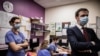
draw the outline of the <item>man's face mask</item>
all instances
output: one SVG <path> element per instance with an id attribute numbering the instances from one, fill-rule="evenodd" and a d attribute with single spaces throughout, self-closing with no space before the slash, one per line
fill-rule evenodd
<path id="1" fill-rule="evenodd" d="M 20 23 L 18 24 L 14 24 L 14 28 L 17 29 L 19 29 L 21 25 Z"/>
<path id="2" fill-rule="evenodd" d="M 88 17 L 87 16 L 81 17 L 79 21 L 81 22 L 79 22 L 81 26 L 83 26 L 87 24 L 88 22 Z"/>

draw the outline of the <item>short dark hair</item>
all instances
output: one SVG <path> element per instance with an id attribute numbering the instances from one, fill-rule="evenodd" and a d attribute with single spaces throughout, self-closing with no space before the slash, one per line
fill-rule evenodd
<path id="1" fill-rule="evenodd" d="M 53 37 L 52 40 L 54 41 L 60 39 L 57 37 Z"/>
<path id="2" fill-rule="evenodd" d="M 10 26 L 13 22 L 14 24 L 14 21 L 17 19 L 21 19 L 18 17 L 12 17 L 10 21 L 9 22 Z"/>
<path id="3" fill-rule="evenodd" d="M 77 10 L 75 14 L 75 17 L 79 16 L 79 12 L 81 11 L 85 11 L 89 12 L 90 11 L 86 8 L 81 8 Z"/>

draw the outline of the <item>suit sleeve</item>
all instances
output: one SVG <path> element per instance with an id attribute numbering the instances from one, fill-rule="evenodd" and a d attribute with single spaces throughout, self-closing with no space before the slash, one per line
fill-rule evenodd
<path id="1" fill-rule="evenodd" d="M 99 51 L 100 51 L 100 38 L 99 40 L 96 34 L 93 29 L 90 29 L 93 40 L 94 41 L 96 45 L 93 47 L 92 46 L 92 50 Z"/>
<path id="2" fill-rule="evenodd" d="M 91 34 L 93 37 L 93 39 L 96 43 L 100 43 L 100 38 L 99 40 L 96 34 L 92 28 L 91 30 Z"/>
<path id="3" fill-rule="evenodd" d="M 77 50 L 87 50 L 91 49 L 92 45 L 93 46 L 91 42 L 81 42 L 77 41 L 77 38 L 73 30 L 69 28 L 67 31 L 68 42 L 69 41 L 70 42 L 72 49 Z"/>

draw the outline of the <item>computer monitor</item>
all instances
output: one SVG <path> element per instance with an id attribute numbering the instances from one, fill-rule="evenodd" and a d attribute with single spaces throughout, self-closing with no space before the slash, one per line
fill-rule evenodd
<path id="1" fill-rule="evenodd" d="M 37 43 L 38 39 L 37 38 L 33 38 L 32 41 L 33 43 Z"/>
<path id="2" fill-rule="evenodd" d="M 34 39 L 30 39 L 29 45 L 30 43 L 30 48 L 32 49 L 39 46 L 39 38 L 32 38 Z"/>
<path id="3" fill-rule="evenodd" d="M 68 42 L 67 39 L 60 39 L 58 45 L 62 46 L 66 46 L 67 47 L 68 46 Z"/>
<path id="4" fill-rule="evenodd" d="M 67 39 L 61 39 L 62 44 L 63 43 L 67 43 Z"/>

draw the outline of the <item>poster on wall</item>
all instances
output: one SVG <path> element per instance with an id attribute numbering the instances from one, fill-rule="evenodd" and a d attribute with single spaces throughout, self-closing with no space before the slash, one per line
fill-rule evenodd
<path id="1" fill-rule="evenodd" d="M 56 36 L 62 36 L 62 32 L 56 32 Z"/>
<path id="2" fill-rule="evenodd" d="M 28 39 L 29 38 L 28 33 L 25 29 L 24 25 L 23 27 L 20 27 L 20 32 L 22 32 L 25 37 L 25 39 Z"/>
<path id="3" fill-rule="evenodd" d="M 0 27 L 7 28 L 11 28 L 10 24 L 9 23 L 10 19 L 14 16 L 18 16 L 17 15 L 9 13 L 2 11 L 0 11 L 0 20 L 1 18 L 0 23 Z"/>
<path id="4" fill-rule="evenodd" d="M 29 18 L 27 17 L 26 17 L 19 15 L 19 16 L 21 19 L 21 26 L 26 28 L 25 29 L 25 30 L 30 31 L 31 31 L 31 23 Z"/>
<path id="5" fill-rule="evenodd" d="M 26 17 L 19 15 L 19 16 L 21 19 L 21 25 L 24 26 L 26 26 L 29 22 L 30 24 L 30 19 L 27 17 Z"/>
<path id="6" fill-rule="evenodd" d="M 0 28 L 0 44 L 5 44 L 5 34 L 11 29 L 4 28 Z"/>
<path id="7" fill-rule="evenodd" d="M 62 35 L 67 35 L 67 29 L 62 29 Z"/>
<path id="8" fill-rule="evenodd" d="M 0 28 L 0 49 L 9 47 L 5 44 L 5 37 L 6 33 L 11 29 L 4 28 Z"/>
<path id="9" fill-rule="evenodd" d="M 56 30 L 57 32 L 61 32 L 62 30 L 62 23 L 58 22 L 60 23 L 56 23 Z"/>
<path id="10" fill-rule="evenodd" d="M 55 26 L 56 28 L 55 23 L 50 23 L 48 29 L 46 30 L 50 30 L 50 35 L 55 35 Z"/>

